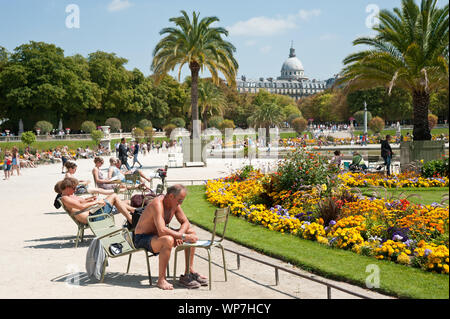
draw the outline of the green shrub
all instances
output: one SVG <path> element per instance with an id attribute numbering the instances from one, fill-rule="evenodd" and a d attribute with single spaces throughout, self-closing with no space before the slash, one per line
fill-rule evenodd
<path id="1" fill-rule="evenodd" d="M 424 164 L 421 169 L 422 176 L 426 178 L 435 177 L 440 177 L 449 176 L 449 159 L 447 158 L 443 160 L 435 160 L 429 161 Z"/>
<path id="2" fill-rule="evenodd" d="M 335 176 L 338 172 L 338 167 L 331 165 L 330 166 L 326 157 L 300 149 L 287 155 L 285 159 L 280 162 L 275 178 L 275 188 L 279 191 L 285 190 L 294 192 L 300 190 L 306 186 L 327 185 L 327 189 L 330 189 L 335 186 Z"/>
<path id="3" fill-rule="evenodd" d="M 97 126 L 94 122 L 90 121 L 84 121 L 81 125 L 81 130 L 88 134 L 90 134 L 92 132 L 97 129 Z"/>
<path id="4" fill-rule="evenodd" d="M 153 138 L 154 132 L 152 127 L 145 127 L 144 130 L 144 134 L 145 138 L 147 141 L 148 142 L 152 142 Z"/>
<path id="5" fill-rule="evenodd" d="M 104 135 L 103 131 L 99 130 L 95 130 L 91 131 L 91 137 L 94 142 L 98 145 L 100 141 L 104 136 Z"/>
<path id="6" fill-rule="evenodd" d="M 170 124 L 166 125 L 163 129 L 165 131 L 167 139 L 168 138 L 170 138 L 170 136 L 173 130 L 177 128 L 178 127 L 174 124 Z"/>
<path id="7" fill-rule="evenodd" d="M 369 128 L 375 133 L 379 133 L 384 129 L 385 125 L 385 121 L 380 117 L 373 117 L 368 124 Z"/>
<path id="8" fill-rule="evenodd" d="M 33 132 L 29 131 L 22 133 L 21 138 L 21 140 L 25 145 L 29 146 L 35 142 L 36 142 L 36 136 Z"/>
<path id="9" fill-rule="evenodd" d="M 139 121 L 138 126 L 139 128 L 144 129 L 146 127 L 152 127 L 153 125 L 151 121 L 147 119 L 143 119 Z"/>
<path id="10" fill-rule="evenodd" d="M 225 130 L 223 129 L 230 128 L 234 129 L 235 127 L 234 121 L 232 120 L 230 120 L 226 119 L 225 121 L 224 119 L 220 126 L 220 129 Z"/>
<path id="11" fill-rule="evenodd" d="M 222 128 L 221 127 L 222 122 L 224 121 L 223 117 L 219 116 L 214 116 L 210 118 L 208 122 L 209 127 L 214 127 L 218 129 Z"/>
<path id="12" fill-rule="evenodd" d="M 110 126 L 110 129 L 112 133 L 116 133 L 120 131 L 121 127 L 121 122 L 119 119 L 112 117 L 114 118 L 109 118 L 105 121 L 105 125 L 108 126 Z"/>
<path id="13" fill-rule="evenodd" d="M 138 127 L 137 127 L 132 130 L 132 134 L 133 138 L 139 142 L 141 142 L 145 136 L 145 132 L 142 128 Z"/>
<path id="14" fill-rule="evenodd" d="M 363 125 L 364 123 L 364 111 L 358 111 L 353 115 L 355 119 L 355 120 L 359 125 Z M 367 123 L 368 123 L 372 120 L 373 116 L 372 116 L 371 112 L 367 112 Z"/>
<path id="15" fill-rule="evenodd" d="M 308 124 L 307 120 L 304 119 L 299 117 L 294 119 L 291 124 L 295 131 L 299 134 L 301 134 L 306 129 Z"/>
<path id="16" fill-rule="evenodd" d="M 179 117 L 174 117 L 176 118 L 171 119 L 170 124 L 174 124 L 175 125 L 179 128 L 185 128 L 186 124 L 185 120 L 184 119 Z"/>
<path id="17" fill-rule="evenodd" d="M 428 116 L 428 120 L 429 128 L 430 130 L 434 128 L 437 125 L 438 121 L 438 117 L 435 115 L 430 113 Z"/>
<path id="18" fill-rule="evenodd" d="M 40 129 L 40 134 L 46 134 L 52 131 L 53 127 L 53 126 L 50 122 L 46 121 L 38 121 L 35 125 L 35 130 Z"/>

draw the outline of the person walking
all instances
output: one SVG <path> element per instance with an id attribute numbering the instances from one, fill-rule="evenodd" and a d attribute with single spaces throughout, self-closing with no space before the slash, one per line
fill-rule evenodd
<path id="1" fill-rule="evenodd" d="M 391 176 L 391 169 L 390 171 L 391 166 L 391 162 L 393 155 L 393 153 L 391 147 L 389 143 L 390 142 L 392 137 L 390 135 L 386 135 L 386 139 L 381 142 L 381 156 L 384 160 L 384 165 L 386 168 L 387 176 Z M 378 170 L 382 170 L 380 169 L 384 166 L 380 165 L 377 169 Z"/>
<path id="2" fill-rule="evenodd" d="M 131 169 L 127 161 L 128 155 L 129 150 L 127 144 L 126 146 L 126 142 L 125 138 L 122 138 L 119 147 L 118 157 L 120 160 L 122 164 L 126 166 L 127 170 L 129 170 Z"/>
<path id="3" fill-rule="evenodd" d="M 12 173 L 14 170 L 15 169 L 17 173 L 17 176 L 20 176 L 20 157 L 19 152 L 17 148 L 18 147 L 13 147 L 12 152 L 12 165 L 11 170 L 12 168 L 11 175 L 13 175 Z"/>
<path id="4" fill-rule="evenodd" d="M 133 163 L 131 168 L 134 168 L 135 163 L 137 163 L 141 166 L 138 168 L 142 168 L 143 167 L 141 163 L 138 160 L 138 156 L 140 148 L 138 141 L 135 141 L 133 152 Z"/>

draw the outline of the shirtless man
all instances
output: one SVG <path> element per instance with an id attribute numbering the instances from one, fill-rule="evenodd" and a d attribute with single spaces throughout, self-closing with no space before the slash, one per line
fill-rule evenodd
<path id="1" fill-rule="evenodd" d="M 164 290 L 172 290 L 174 285 L 167 283 L 165 271 L 170 258 L 171 250 L 184 242 L 195 243 L 198 239 L 195 232 L 190 226 L 190 224 L 181 207 L 182 202 L 186 196 L 186 188 L 182 185 L 175 185 L 167 188 L 167 194 L 156 197 L 146 208 L 142 214 L 136 227 L 134 240 L 136 248 L 144 248 L 151 252 L 159 255 L 159 276 L 157 286 Z M 188 250 L 185 250 L 186 256 L 186 262 L 185 275 L 180 275 L 180 283 L 188 288 L 197 288 L 201 285 L 208 286 L 208 279 L 194 271 L 193 266 L 193 261 L 195 249 L 191 247 L 190 258 L 188 262 Z M 173 230 L 167 226 L 175 215 L 181 226 L 179 230 Z"/>
<path id="2" fill-rule="evenodd" d="M 58 185 L 62 195 L 61 200 L 65 208 L 72 214 L 78 211 L 88 208 L 97 204 L 103 206 L 102 208 L 93 213 L 86 212 L 76 215 L 75 218 L 82 223 L 87 224 L 87 220 L 88 216 L 96 215 L 104 213 L 111 213 L 114 205 L 117 209 L 127 220 L 131 225 L 132 221 L 131 213 L 134 213 L 135 208 L 131 207 L 120 200 L 117 194 L 108 195 L 105 199 L 99 199 L 95 196 L 90 197 L 85 199 L 78 196 L 74 195 L 78 182 L 75 178 L 69 178 L 71 177 L 65 179 Z"/>

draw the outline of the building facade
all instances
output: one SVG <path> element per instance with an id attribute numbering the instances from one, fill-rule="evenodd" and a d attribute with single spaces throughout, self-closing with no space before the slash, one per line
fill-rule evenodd
<path id="1" fill-rule="evenodd" d="M 281 76 L 276 78 L 259 78 L 258 80 L 248 79 L 244 76 L 237 80 L 237 89 L 239 93 L 257 93 L 262 89 L 274 94 L 288 95 L 289 96 L 296 100 L 306 96 L 322 92 L 333 85 L 335 79 L 334 78 L 323 81 L 316 80 L 314 79 L 310 80 L 305 75 L 303 66 L 301 62 L 296 56 L 294 48 L 291 47 L 289 57 L 283 64 L 281 70 Z"/>

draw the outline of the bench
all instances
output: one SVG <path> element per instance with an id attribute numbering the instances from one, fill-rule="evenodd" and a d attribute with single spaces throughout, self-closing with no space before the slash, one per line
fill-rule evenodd
<path id="1" fill-rule="evenodd" d="M 186 162 L 185 165 L 185 167 L 204 167 L 205 165 L 205 163 L 203 162 Z"/>

